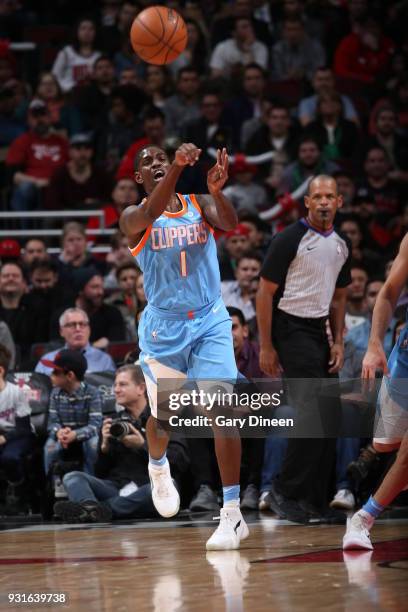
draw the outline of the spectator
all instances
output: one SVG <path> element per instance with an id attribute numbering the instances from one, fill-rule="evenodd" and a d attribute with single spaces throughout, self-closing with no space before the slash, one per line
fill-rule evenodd
<path id="1" fill-rule="evenodd" d="M 407 161 L 408 151 L 408 141 L 398 124 L 397 116 L 394 109 L 388 105 L 384 105 L 378 108 L 375 118 L 375 132 L 374 136 L 367 144 L 368 148 L 378 146 L 386 151 L 390 167 L 389 178 L 398 181 L 408 182 L 408 165 Z"/>
<path id="2" fill-rule="evenodd" d="M 96 28 L 95 23 L 91 20 L 86 18 L 79 21 L 75 29 L 74 41 L 72 45 L 67 45 L 59 52 L 52 68 L 52 72 L 56 77 L 61 88 L 64 93 L 69 92 L 77 85 L 82 84 L 88 80 L 91 74 L 96 60 L 100 57 L 101 53 L 95 49 Z"/>
<path id="3" fill-rule="evenodd" d="M 178 72 L 176 86 L 177 92 L 165 100 L 162 109 L 165 115 L 166 123 L 166 131 L 168 135 L 174 135 L 178 136 L 182 131 L 185 122 L 198 119 L 200 115 L 199 97 L 198 94 L 200 86 L 199 75 L 197 69 L 191 66 L 183 66 Z"/>
<path id="4" fill-rule="evenodd" d="M 6 380 L 11 360 L 11 355 L 9 351 L 4 345 L 0 344 L 0 467 L 4 470 L 8 485 L 6 496 L 6 505 L 10 504 L 11 500 L 20 506 L 24 493 L 24 482 L 26 475 L 24 462 L 27 457 L 34 447 L 34 436 L 31 429 L 30 419 L 31 409 L 22 389 Z"/>
<path id="5" fill-rule="evenodd" d="M 219 255 L 219 259 L 221 278 L 222 281 L 235 281 L 235 272 L 237 264 L 237 260 L 250 249 L 249 232 L 248 228 L 243 225 L 239 224 L 234 229 L 225 233 L 224 238 L 224 242 L 220 249 Z"/>
<path id="6" fill-rule="evenodd" d="M 147 467 L 148 457 L 145 435 L 145 425 L 150 412 L 146 398 L 146 387 L 140 366 L 126 365 L 117 370 L 114 387 L 116 400 L 120 411 L 115 419 L 109 418 L 104 419 L 100 435 L 95 473 L 97 477 L 81 472 L 71 472 L 65 475 L 63 482 L 69 498 L 69 502 L 57 502 L 54 508 L 55 514 L 66 522 L 97 522 L 112 519 L 157 517 L 157 512 L 153 505 Z M 187 468 L 187 459 L 184 442 L 180 439 L 171 439 L 168 450 L 168 456 L 174 477 L 179 478 Z M 118 428 L 122 422 L 129 433 L 113 435 L 114 427 Z"/>
<path id="7" fill-rule="evenodd" d="M 29 278 L 31 285 L 31 289 L 25 297 L 26 306 L 35 317 L 35 332 L 33 336 L 33 342 L 48 342 L 49 338 L 49 325 L 52 314 L 55 310 L 64 306 L 69 299 L 70 288 L 63 287 L 58 281 L 58 267 L 54 260 L 47 259 L 45 260 L 34 260 L 29 269 Z"/>
<path id="8" fill-rule="evenodd" d="M 234 28 L 237 18 L 245 18 L 251 21 L 256 37 L 266 45 L 270 45 L 271 35 L 268 26 L 261 18 L 254 18 L 252 2 L 245 0 L 234 0 L 226 10 L 222 7 L 219 14 L 215 14 L 212 21 L 211 36 L 211 48 L 214 48 L 218 43 L 227 40 Z"/>
<path id="9" fill-rule="evenodd" d="M 371 330 L 371 324 L 373 311 L 378 294 L 385 283 L 381 280 L 369 280 L 366 284 L 365 291 L 366 316 L 361 323 L 352 327 L 348 332 L 346 338 L 354 346 L 357 351 L 361 352 L 362 359 L 368 347 L 368 342 Z M 386 356 L 389 357 L 395 341 L 395 333 L 396 319 L 392 318 L 385 333 L 383 345 Z"/>
<path id="10" fill-rule="evenodd" d="M 40 238 L 31 238 L 26 241 L 24 246 L 21 252 L 21 260 L 25 267 L 29 269 L 35 260 L 43 261 L 48 259 L 49 257 L 46 244 L 44 240 Z"/>
<path id="11" fill-rule="evenodd" d="M 265 188 L 254 181 L 254 176 L 257 171 L 257 167 L 247 162 L 245 157 L 236 157 L 230 171 L 233 182 L 226 187 L 223 191 L 224 195 L 232 202 L 238 213 L 246 211 L 255 214 L 264 207 L 267 201 L 267 194 Z"/>
<path id="12" fill-rule="evenodd" d="M 261 253 L 265 254 L 269 246 L 271 235 L 270 237 L 271 230 L 270 226 L 265 222 L 261 220 L 257 214 L 254 214 L 243 211 L 238 216 L 240 224 L 248 229 L 248 237 L 251 250 L 256 250 Z"/>
<path id="13" fill-rule="evenodd" d="M 86 130 L 91 130 L 95 131 L 106 123 L 108 117 L 111 95 L 115 85 L 115 73 L 113 63 L 109 57 L 101 55 L 95 62 L 92 73 L 92 78 L 90 83 L 76 88 L 73 94 L 74 101 L 80 112 L 83 122 L 83 128 Z"/>
<path id="14" fill-rule="evenodd" d="M 246 378 L 250 380 L 262 378 L 266 376 L 259 367 L 259 347 L 257 343 L 249 340 L 249 328 L 242 312 L 239 308 L 227 307 L 227 309 L 232 321 L 232 331 L 234 351 L 236 361 L 239 372 Z M 243 438 L 243 465 L 241 465 L 241 472 L 247 473 L 246 482 L 246 486 L 242 494 L 241 505 L 241 509 L 250 510 L 257 510 L 259 501 L 259 493 L 263 458 L 264 454 L 264 438 Z"/>
<path id="15" fill-rule="evenodd" d="M 188 66 L 193 66 L 200 76 L 206 73 L 208 65 L 208 38 L 204 27 L 196 19 L 190 18 L 185 18 L 187 33 L 187 45 L 184 51 L 171 63 L 169 67 L 175 77 L 181 68 Z"/>
<path id="16" fill-rule="evenodd" d="M 253 324 L 256 314 L 254 306 L 254 301 L 257 287 L 255 287 L 253 281 L 259 277 L 262 261 L 262 257 L 259 253 L 253 252 L 247 252 L 240 257 L 236 262 L 235 277 L 236 281 L 223 281 L 221 285 L 221 291 L 223 300 L 226 305 L 240 309 L 248 324 Z"/>
<path id="17" fill-rule="evenodd" d="M 266 86 L 266 74 L 263 68 L 255 63 L 251 63 L 244 66 L 242 78 L 242 83 L 239 94 L 231 99 L 226 105 L 226 109 L 232 126 L 237 139 L 237 145 L 241 144 L 239 138 L 242 124 L 246 121 L 252 118 L 261 116 L 261 104 L 265 94 Z"/>
<path id="18" fill-rule="evenodd" d="M 276 103 L 269 110 L 266 116 L 266 121 L 253 135 L 249 140 L 246 146 L 245 150 L 248 155 L 258 155 L 272 151 L 279 154 L 280 163 L 285 166 L 295 158 L 297 136 L 291 120 L 288 108 L 280 103 Z M 274 160 L 259 164 L 260 174 L 263 178 L 266 178 L 265 183 L 275 189 L 278 183 L 278 180 L 269 180 L 273 177 L 274 165 Z"/>
<path id="19" fill-rule="evenodd" d="M 2 320 L 8 325 L 14 341 L 19 348 L 21 355 L 25 356 L 31 345 L 35 340 L 35 316 L 30 310 L 27 304 L 25 295 L 27 290 L 27 284 L 23 274 L 22 267 L 17 263 L 4 263 L 0 269 L 0 320 Z"/>
<path id="20" fill-rule="evenodd" d="M 117 181 L 111 194 L 112 202 L 102 207 L 104 214 L 104 227 L 109 228 L 114 228 L 118 226 L 119 217 L 124 209 L 131 204 L 137 204 L 140 198 L 136 182 L 131 178 L 122 178 Z M 87 226 L 88 230 L 100 228 L 101 224 L 100 219 L 92 216 L 88 221 Z M 93 242 L 97 242 L 104 237 L 93 236 L 89 233 L 87 238 Z"/>
<path id="21" fill-rule="evenodd" d="M 115 366 L 111 357 L 103 351 L 93 346 L 91 346 L 89 342 L 91 331 L 89 318 L 86 312 L 80 308 L 76 307 L 64 310 L 59 319 L 59 332 L 61 337 L 65 340 L 64 349 L 68 349 L 72 351 L 77 351 L 85 357 L 87 364 L 86 372 L 98 372 L 115 371 Z M 41 359 L 40 359 L 35 368 L 36 372 L 48 375 L 51 375 L 52 371 L 51 367 L 45 365 Z M 61 349 L 57 349 L 44 355 L 42 358 L 52 362 Z"/>
<path id="22" fill-rule="evenodd" d="M 402 207 L 402 203 L 406 195 L 406 188 L 400 183 L 394 180 L 390 176 L 390 164 L 385 150 L 381 147 L 376 146 L 368 149 L 366 155 L 364 165 L 364 173 L 357 184 L 357 189 L 356 198 L 363 199 L 374 204 L 374 224 L 371 224 L 370 231 L 373 240 L 377 242 L 377 246 L 384 249 L 390 244 L 392 237 L 390 231 L 396 217 L 400 214 Z"/>
<path id="23" fill-rule="evenodd" d="M 51 118 L 45 103 L 36 99 L 29 104 L 28 119 L 29 130 L 12 142 L 8 151 L 6 159 L 6 164 L 13 176 L 14 187 L 9 207 L 14 211 L 28 211 L 38 208 L 43 189 L 48 185 L 54 170 L 63 165 L 67 159 L 67 141 L 59 135 L 51 133 Z"/>
<path id="24" fill-rule="evenodd" d="M 352 215 L 351 217 L 342 221 L 340 225 L 340 229 L 350 240 L 352 252 L 352 259 L 354 263 L 363 267 L 370 276 L 377 273 L 382 266 L 382 261 L 380 255 L 371 249 L 365 247 L 363 235 L 358 217 Z"/>
<path id="25" fill-rule="evenodd" d="M 162 110 L 167 100 L 173 92 L 173 83 L 171 75 L 167 66 L 163 65 L 158 65 L 148 64 L 146 68 L 145 85 L 145 92 L 155 107 Z"/>
<path id="26" fill-rule="evenodd" d="M 131 144 L 141 135 L 139 114 L 146 101 L 146 98 L 141 89 L 132 85 L 117 87 L 113 90 L 111 98 L 111 104 L 107 124 L 100 127 L 96 135 L 96 156 L 99 162 L 103 164 L 109 173 L 115 173 L 123 156 Z"/>
<path id="27" fill-rule="evenodd" d="M 354 177 L 348 172 L 340 169 L 333 175 L 336 180 L 339 194 L 343 197 L 343 205 L 339 212 L 341 216 L 346 215 L 353 211 L 353 203 L 356 193 L 356 186 Z"/>
<path id="28" fill-rule="evenodd" d="M 314 94 L 310 96 L 301 99 L 297 112 L 298 118 L 302 126 L 305 126 L 316 119 L 317 112 L 318 98 L 321 94 L 334 92 L 336 84 L 333 72 L 329 67 L 322 66 L 317 68 L 313 77 L 312 83 Z M 359 125 L 359 118 L 357 112 L 351 99 L 345 95 L 341 95 L 342 105 L 343 106 L 344 118 Z"/>
<path id="29" fill-rule="evenodd" d="M 256 63 L 266 70 L 268 63 L 268 50 L 266 46 L 256 38 L 252 20 L 248 17 L 236 17 L 232 33 L 232 37 L 216 45 L 212 53 L 209 64 L 211 69 L 211 76 L 217 78 L 228 78 L 234 76 L 244 66 L 250 63 Z"/>
<path id="30" fill-rule="evenodd" d="M 202 149 L 201 159 L 206 158 L 206 152 L 209 147 L 218 148 L 226 147 L 229 151 L 233 150 L 233 143 L 234 139 L 231 127 L 224 114 L 224 103 L 221 97 L 218 93 L 211 93 L 209 92 L 202 95 L 200 109 L 200 117 L 185 123 L 182 136 L 185 141 L 194 143 L 197 147 Z"/>
<path id="31" fill-rule="evenodd" d="M 67 349 L 63 349 L 55 355 L 53 360 L 43 360 L 43 364 L 52 369 L 51 380 L 54 387 L 50 396 L 47 429 L 48 437 L 44 447 L 44 466 L 46 475 L 50 477 L 56 461 L 66 459 L 68 449 L 72 452 L 82 452 L 85 473 L 93 474 L 97 456 L 98 432 L 102 423 L 101 396 L 98 389 L 84 381 L 84 377 L 87 367 L 86 359 L 80 352 Z M 64 497 L 65 493 L 60 479 L 54 476 L 54 491 L 55 497 Z"/>
<path id="32" fill-rule="evenodd" d="M 14 341 L 12 335 L 8 326 L 4 321 L 0 320 L 0 345 L 4 347 L 10 353 L 9 369 L 13 371 L 16 366 L 16 349 Z"/>
<path id="33" fill-rule="evenodd" d="M 25 129 L 22 121 L 15 117 L 16 99 L 13 88 L 5 86 L 0 86 L 0 147 L 8 146 L 25 131 Z"/>
<path id="34" fill-rule="evenodd" d="M 119 310 L 115 307 L 104 303 L 104 293 L 103 278 L 96 268 L 88 267 L 77 271 L 74 277 L 75 288 L 77 292 L 77 296 L 72 305 L 83 309 L 88 314 L 91 332 L 90 340 L 96 348 L 106 349 L 110 342 L 125 341 L 125 327 L 123 319 Z M 61 310 L 54 312 L 51 322 L 51 338 L 58 339 L 58 324 Z"/>
<path id="35" fill-rule="evenodd" d="M 116 176 L 117 180 L 124 178 L 134 178 L 134 164 L 138 152 L 149 144 L 161 147 L 163 146 L 166 134 L 165 129 L 165 117 L 161 110 L 154 107 L 148 107 L 143 114 L 143 136 L 134 142 L 127 150 L 119 166 Z"/>
<path id="36" fill-rule="evenodd" d="M 317 68 L 325 64 L 325 52 L 319 41 L 308 36 L 305 31 L 304 25 L 299 17 L 286 18 L 283 25 L 282 39 L 273 45 L 272 54 L 272 66 L 273 76 L 275 80 L 294 79 L 306 79 L 311 81 Z"/>
<path id="37" fill-rule="evenodd" d="M 353 79 L 363 84 L 372 84 L 383 74 L 387 67 L 394 49 L 394 45 L 391 39 L 382 34 L 380 25 L 372 16 L 367 16 L 361 24 L 358 30 L 351 33 L 342 40 L 336 50 L 335 56 L 334 69 L 337 76 L 349 79 Z"/>
<path id="38" fill-rule="evenodd" d="M 281 182 L 278 188 L 278 192 L 283 193 L 291 193 L 298 187 L 308 178 L 323 173 L 329 175 L 335 172 L 339 167 L 333 162 L 324 160 L 320 146 L 316 140 L 310 136 L 305 135 L 301 139 L 298 146 L 297 159 L 288 165 L 283 172 Z"/>
<path id="39" fill-rule="evenodd" d="M 74 281 L 75 272 L 83 268 L 94 266 L 102 272 L 106 271 L 106 266 L 105 262 L 98 261 L 92 255 L 87 252 L 87 241 L 85 227 L 81 224 L 73 221 L 68 222 L 64 225 L 61 240 L 62 249 L 57 261 L 60 280 L 64 286 L 70 286 L 71 288 Z"/>
<path id="40" fill-rule="evenodd" d="M 111 304 L 119 309 L 126 324 L 126 341 L 137 341 L 137 329 L 136 314 L 139 306 L 136 294 L 136 282 L 141 272 L 134 261 L 130 260 L 119 265 L 115 270 L 119 291 L 114 292 L 105 302 Z"/>
<path id="41" fill-rule="evenodd" d="M 266 97 L 260 101 L 260 115 L 246 120 L 243 124 L 240 131 L 240 143 L 242 150 L 246 151 L 246 147 L 249 141 L 252 137 L 262 126 L 267 124 L 269 113 L 271 109 L 277 101 L 274 98 Z"/>
<path id="42" fill-rule="evenodd" d="M 344 118 L 343 113 L 343 109 L 341 96 L 337 92 L 333 91 L 331 92 L 324 92 L 319 95 L 317 103 L 317 118 L 307 125 L 306 132 L 316 139 L 320 144 L 324 158 L 333 161 L 350 161 L 356 153 L 359 143 L 359 133 L 355 123 Z"/>
<path id="43" fill-rule="evenodd" d="M 347 295 L 345 321 L 345 327 L 348 332 L 354 327 L 362 323 L 367 315 L 367 305 L 365 297 L 366 293 L 366 287 L 368 280 L 368 276 L 366 270 L 357 265 L 353 265 L 350 270 L 351 278 L 351 282 L 347 289 Z"/>
<path id="44" fill-rule="evenodd" d="M 112 22 L 104 24 L 101 30 L 101 47 L 105 53 L 111 56 L 120 51 L 123 39 L 125 38 L 129 38 L 129 34 L 132 23 L 138 12 L 138 7 L 133 1 L 125 1 L 117 5 L 117 13 L 112 16 Z"/>
<path id="45" fill-rule="evenodd" d="M 75 134 L 81 132 L 81 118 L 77 109 L 65 99 L 57 79 L 51 72 L 43 72 L 39 77 L 35 93 L 35 97 L 41 100 L 46 104 L 51 120 L 51 125 L 53 129 L 64 137 L 70 137 Z"/>
<path id="46" fill-rule="evenodd" d="M 55 210 L 84 209 L 97 207 L 108 200 L 112 189 L 112 182 L 106 171 L 93 163 L 94 149 L 91 136 L 85 133 L 72 136 L 69 144 L 68 161 L 66 165 L 57 169 L 52 175 L 46 195 L 46 208 Z"/>
<path id="47" fill-rule="evenodd" d="M 104 277 L 104 285 L 106 289 L 117 289 L 118 287 L 116 275 L 116 269 L 123 264 L 127 263 L 134 260 L 129 250 L 127 237 L 123 235 L 119 230 L 116 233 L 112 235 L 110 240 L 111 250 L 106 257 L 106 263 L 111 266 L 110 273 Z"/>

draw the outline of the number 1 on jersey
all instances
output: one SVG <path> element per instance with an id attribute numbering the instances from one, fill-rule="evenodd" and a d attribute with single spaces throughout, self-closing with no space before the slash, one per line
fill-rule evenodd
<path id="1" fill-rule="evenodd" d="M 186 255 L 186 251 L 181 251 L 180 254 L 180 262 L 181 276 L 186 277 L 187 275 L 187 266 Z"/>

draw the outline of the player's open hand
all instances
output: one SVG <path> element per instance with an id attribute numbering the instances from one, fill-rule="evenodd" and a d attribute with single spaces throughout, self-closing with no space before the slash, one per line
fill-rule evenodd
<path id="1" fill-rule="evenodd" d="M 387 364 L 387 359 L 382 346 L 378 345 L 369 344 L 362 363 L 362 371 L 361 375 L 364 380 L 369 383 L 375 379 L 376 370 L 382 370 L 384 375 L 389 375 L 389 372 Z"/>
<path id="2" fill-rule="evenodd" d="M 208 171 L 207 176 L 207 184 L 209 192 L 212 193 L 220 191 L 222 189 L 228 178 L 228 169 L 229 161 L 227 152 L 225 147 L 222 150 L 218 149 L 217 152 L 217 161 L 215 165 Z"/>
<path id="3" fill-rule="evenodd" d="M 198 160 L 201 154 L 202 149 L 197 148 L 193 143 L 183 143 L 176 151 L 174 161 L 179 166 L 184 166 L 189 165 L 193 166 Z"/>

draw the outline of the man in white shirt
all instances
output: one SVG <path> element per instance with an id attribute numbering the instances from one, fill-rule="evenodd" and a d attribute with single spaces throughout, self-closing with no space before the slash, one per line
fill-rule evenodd
<path id="1" fill-rule="evenodd" d="M 5 473 L 8 483 L 6 498 L 6 505 L 15 504 L 23 492 L 21 489 L 25 478 L 24 465 L 24 459 L 32 450 L 34 443 L 34 437 L 32 433 L 30 421 L 31 408 L 22 389 L 6 380 L 11 357 L 10 353 L 4 345 L 0 345 L 0 467 Z"/>
<path id="2" fill-rule="evenodd" d="M 116 367 L 111 357 L 103 351 L 90 345 L 89 343 L 90 333 L 90 327 L 88 315 L 80 308 L 69 308 L 64 311 L 59 320 L 60 326 L 60 336 L 65 339 L 65 344 L 64 348 L 79 351 L 83 354 L 87 361 L 88 367 L 87 372 L 94 372 L 115 371 Z M 44 365 L 40 360 L 35 367 L 35 371 L 39 373 L 51 375 L 52 369 Z M 61 346 L 55 350 L 44 355 L 41 359 L 46 359 L 52 361 L 61 348 Z"/>
<path id="3" fill-rule="evenodd" d="M 246 17 L 238 17 L 235 21 L 235 23 L 231 38 L 217 44 L 211 56 L 210 60 L 211 76 L 228 78 L 232 76 L 236 69 L 251 63 L 255 63 L 265 69 L 268 67 L 268 50 L 266 46 L 256 39 L 253 26 L 250 18 Z"/>
<path id="4" fill-rule="evenodd" d="M 238 308 L 243 312 L 247 324 L 254 320 L 256 313 L 254 305 L 254 301 L 257 288 L 257 283 L 253 282 L 259 277 L 262 261 L 262 256 L 256 252 L 250 252 L 241 256 L 238 260 L 235 272 L 236 281 L 223 281 L 221 284 L 221 291 L 223 300 L 226 306 Z"/>

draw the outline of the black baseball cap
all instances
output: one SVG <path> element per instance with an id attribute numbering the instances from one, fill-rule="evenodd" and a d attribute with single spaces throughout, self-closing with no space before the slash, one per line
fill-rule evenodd
<path id="1" fill-rule="evenodd" d="M 45 359 L 41 359 L 41 363 L 46 366 L 54 370 L 73 371 L 78 380 L 82 381 L 87 369 L 87 360 L 81 352 L 69 349 L 63 349 L 55 355 L 54 360 Z"/>

